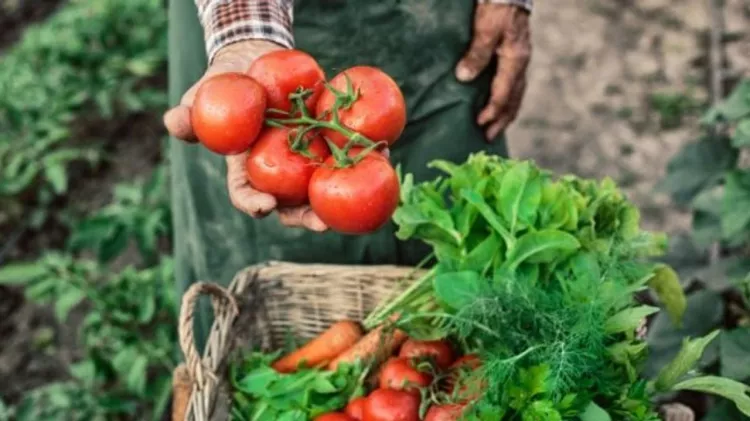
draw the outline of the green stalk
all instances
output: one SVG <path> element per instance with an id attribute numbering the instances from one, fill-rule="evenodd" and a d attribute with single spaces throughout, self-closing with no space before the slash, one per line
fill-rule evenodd
<path id="1" fill-rule="evenodd" d="M 433 268 L 409 286 L 407 289 L 394 299 L 381 305 L 377 308 L 367 317 L 363 323 L 364 327 L 369 330 L 381 324 L 392 314 L 413 307 L 415 303 L 423 303 L 426 298 L 432 294 L 431 281 L 437 271 Z"/>

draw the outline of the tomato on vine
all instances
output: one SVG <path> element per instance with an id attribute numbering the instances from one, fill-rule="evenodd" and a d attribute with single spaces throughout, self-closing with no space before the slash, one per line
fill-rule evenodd
<path id="1" fill-rule="evenodd" d="M 400 188 L 397 174 L 387 159 L 377 151 L 369 151 L 359 160 L 342 167 L 340 160 L 335 154 L 330 157 L 313 173 L 308 190 L 310 204 L 313 210 L 324 223 L 334 230 L 348 234 L 363 234 L 375 231 L 389 221 L 398 204 Z M 350 161 L 364 151 L 360 148 L 352 148 L 348 154 Z"/>
<path id="2" fill-rule="evenodd" d="M 262 86 L 250 77 L 240 73 L 224 73 L 212 77 L 204 81 L 197 91 L 191 110 L 191 124 L 198 139 L 206 148 L 218 154 L 227 155 L 237 154 L 247 151 L 255 141 L 264 124 L 264 117 L 267 101 L 266 93 Z"/>
<path id="3" fill-rule="evenodd" d="M 313 57 L 303 51 L 291 49 L 293 50 L 278 50 L 263 55 L 254 61 L 246 73 L 265 88 L 268 98 L 268 108 L 283 111 L 287 113 L 291 112 L 293 105 L 289 95 L 305 89 L 310 93 L 305 100 L 305 104 L 308 109 L 314 109 L 318 99 L 325 89 L 325 74 L 323 70 Z"/>
<path id="4" fill-rule="evenodd" d="M 388 75 L 378 68 L 366 66 L 357 66 L 346 70 L 336 76 L 330 81 L 329 88 L 323 91 L 317 103 L 315 113 L 319 119 L 335 121 L 335 109 L 337 105 L 341 106 L 337 114 L 339 123 L 350 130 L 358 133 L 375 142 L 384 142 L 391 145 L 399 138 L 406 124 L 406 107 L 404 97 L 396 82 Z M 340 132 L 325 128 L 320 133 L 342 149 L 349 139 Z"/>
<path id="5" fill-rule="evenodd" d="M 275 197 L 280 206 L 295 206 L 307 203 L 309 182 L 318 167 L 330 154 L 328 147 L 320 137 L 308 132 L 299 135 L 295 129 L 285 127 L 281 128 L 270 127 L 263 130 L 247 156 L 246 167 L 246 172 L 249 183 L 255 189 Z"/>

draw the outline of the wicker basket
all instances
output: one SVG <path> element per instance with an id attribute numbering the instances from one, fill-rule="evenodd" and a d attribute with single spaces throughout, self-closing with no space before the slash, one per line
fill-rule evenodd
<path id="1" fill-rule="evenodd" d="M 343 319 L 362 320 L 377 304 L 394 295 L 420 274 L 412 268 L 391 266 L 306 265 L 277 262 L 248 267 L 237 274 L 227 290 L 212 283 L 195 283 L 183 296 L 179 327 L 180 344 L 193 385 L 186 421 L 224 421 L 228 420 L 229 396 L 224 376 L 226 359 L 233 350 L 255 348 L 270 350 L 279 348 L 290 332 L 301 339 L 312 338 L 330 326 L 333 322 Z M 202 359 L 194 346 L 193 313 L 200 295 L 211 295 L 215 319 Z"/>
<path id="2" fill-rule="evenodd" d="M 271 262 L 246 268 L 237 274 L 227 290 L 215 284 L 202 282 L 194 284 L 183 296 L 179 325 L 180 345 L 184 354 L 187 372 L 192 382 L 192 390 L 184 421 L 225 421 L 229 418 L 230 396 L 225 375 L 227 358 L 234 350 L 256 348 L 271 350 L 280 348 L 290 332 L 301 339 L 310 339 L 329 327 L 333 322 L 344 319 L 362 320 L 377 304 L 393 296 L 421 274 L 410 267 L 375 266 L 306 265 L 281 262 Z M 194 344 L 193 314 L 200 295 L 210 295 L 215 316 L 203 357 L 199 356 Z M 694 421 L 693 411 L 679 403 L 661 406 L 661 412 L 666 421 Z"/>

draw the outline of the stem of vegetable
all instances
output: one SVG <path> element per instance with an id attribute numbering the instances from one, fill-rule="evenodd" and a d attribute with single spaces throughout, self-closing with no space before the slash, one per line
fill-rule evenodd
<path id="1" fill-rule="evenodd" d="M 375 309 L 366 319 L 363 323 L 365 329 L 369 330 L 384 322 L 390 314 L 406 308 L 416 300 L 426 295 L 431 293 L 431 281 L 437 271 L 433 268 L 420 278 L 413 283 L 402 293 L 394 299 Z"/>

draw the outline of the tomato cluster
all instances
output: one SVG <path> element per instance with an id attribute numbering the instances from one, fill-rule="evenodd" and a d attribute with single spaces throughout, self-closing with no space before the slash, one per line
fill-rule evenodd
<path id="1" fill-rule="evenodd" d="M 196 94 L 191 111 L 191 123 L 200 142 L 211 151 L 225 156 L 247 152 L 246 170 L 249 183 L 257 190 L 273 195 L 282 207 L 309 204 L 322 221 L 334 230 L 349 234 L 365 234 L 376 230 L 386 223 L 394 212 L 399 200 L 399 184 L 395 169 L 379 150 L 395 143 L 403 131 L 406 123 L 405 100 L 395 81 L 380 69 L 367 66 L 357 66 L 344 70 L 327 83 L 325 73 L 313 57 L 299 50 L 280 50 L 258 57 L 245 73 L 226 73 L 211 77 L 202 83 Z"/>
<path id="2" fill-rule="evenodd" d="M 481 366 L 479 358 L 473 354 L 466 355 L 457 359 L 450 343 L 444 340 L 430 341 L 418 341 L 410 339 L 402 345 L 397 355 L 392 357 L 385 362 L 377 373 L 377 388 L 366 396 L 353 399 L 342 412 L 323 414 L 314 421 L 453 421 L 460 419 L 467 405 L 479 398 L 481 391 L 475 388 L 475 377 L 466 376 L 466 370 L 472 372 Z M 430 395 L 426 390 L 437 390 L 449 398 L 446 402 L 425 401 Z M 420 418 L 420 408 L 427 408 L 424 418 Z"/>

